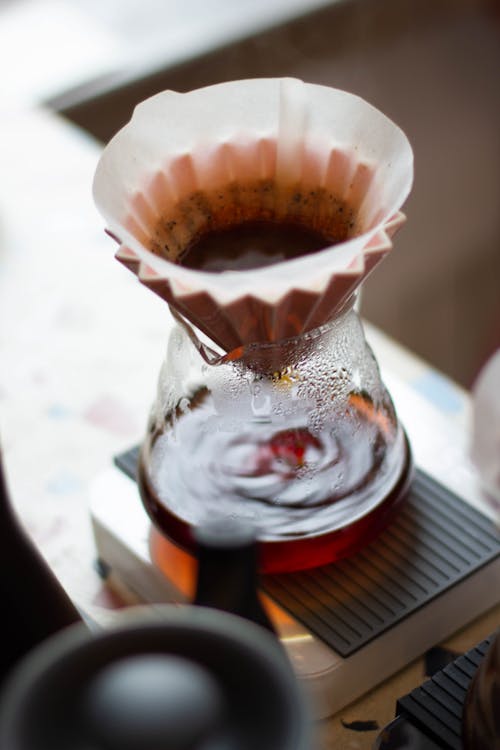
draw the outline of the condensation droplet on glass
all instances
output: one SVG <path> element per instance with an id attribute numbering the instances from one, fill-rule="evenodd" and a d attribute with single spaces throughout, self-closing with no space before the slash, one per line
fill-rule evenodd
<path id="1" fill-rule="evenodd" d="M 184 413 L 188 411 L 189 409 L 190 404 L 189 403 L 189 399 L 185 397 L 184 397 L 179 401 L 178 406 L 179 410 L 183 412 Z"/>

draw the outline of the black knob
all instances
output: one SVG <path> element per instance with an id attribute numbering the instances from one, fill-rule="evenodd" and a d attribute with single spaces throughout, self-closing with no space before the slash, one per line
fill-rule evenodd
<path id="1" fill-rule="evenodd" d="M 82 718 L 90 739 L 104 750 L 197 750 L 207 746 L 207 742 L 219 735 L 225 712 L 225 698 L 216 680 L 205 668 L 185 658 L 173 655 L 145 654 L 127 657 L 106 666 L 90 681 L 83 703 Z"/>
<path id="2" fill-rule="evenodd" d="M 474 676 L 470 683 L 463 707 L 462 722 L 462 742 L 465 750 L 498 750 L 500 746 L 500 630 L 491 637 L 491 643 Z"/>
<path id="3" fill-rule="evenodd" d="M 7 750 L 70 750 L 84 748 L 95 750 L 290 750 L 310 750 L 310 735 L 305 708 L 290 665 L 276 639 L 260 627 L 227 613 L 201 607 L 161 608 L 142 623 L 130 621 L 113 631 L 102 631 L 92 634 L 78 625 L 44 642 L 16 669 L 0 698 L 0 748 Z"/>

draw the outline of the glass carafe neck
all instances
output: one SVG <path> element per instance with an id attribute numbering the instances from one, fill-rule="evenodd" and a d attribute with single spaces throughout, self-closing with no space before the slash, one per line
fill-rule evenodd
<path id="1" fill-rule="evenodd" d="M 359 329 L 359 333 L 365 339 L 357 315 L 356 309 L 357 291 L 341 306 L 331 319 L 323 325 L 301 333 L 296 336 L 273 342 L 256 342 L 225 352 L 217 348 L 213 342 L 209 342 L 197 331 L 176 310 L 170 309 L 174 318 L 187 335 L 207 365 L 215 366 L 223 364 L 231 364 L 252 370 L 261 374 L 270 376 L 287 368 L 299 357 L 305 356 L 314 347 L 321 347 L 324 340 L 341 333 L 346 324 L 350 319 Z M 293 316 L 292 310 L 289 316 Z"/>

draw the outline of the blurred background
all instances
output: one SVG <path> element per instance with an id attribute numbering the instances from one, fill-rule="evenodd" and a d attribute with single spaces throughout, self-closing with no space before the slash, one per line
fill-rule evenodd
<path id="1" fill-rule="evenodd" d="M 415 151 L 416 174 L 414 190 L 406 206 L 408 222 L 396 239 L 396 251 L 364 285 L 363 316 L 467 388 L 500 341 L 500 0 L 0 0 L 0 51 L 2 108 L 40 106 L 56 111 L 99 141 L 105 142 L 130 118 L 134 104 L 166 87 L 183 91 L 220 81 L 245 77 L 290 75 L 356 92 L 387 114 L 406 131 Z"/>

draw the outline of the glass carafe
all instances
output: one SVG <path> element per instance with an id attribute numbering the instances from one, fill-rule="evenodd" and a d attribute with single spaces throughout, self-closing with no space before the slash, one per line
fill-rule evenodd
<path id="1" fill-rule="evenodd" d="M 385 523 L 406 489 L 409 473 L 408 447 L 389 395 L 380 378 L 378 366 L 368 345 L 352 297 L 334 319 L 311 331 L 283 341 L 249 345 L 240 351 L 221 355 L 199 346 L 187 324 L 179 322 L 171 332 L 166 359 L 160 374 L 157 396 L 140 456 L 139 485 L 146 508 L 160 529 L 183 547 L 191 547 L 191 527 L 217 517 L 242 519 L 258 529 L 262 569 L 275 571 L 311 567 L 349 553 L 371 539 Z"/>

